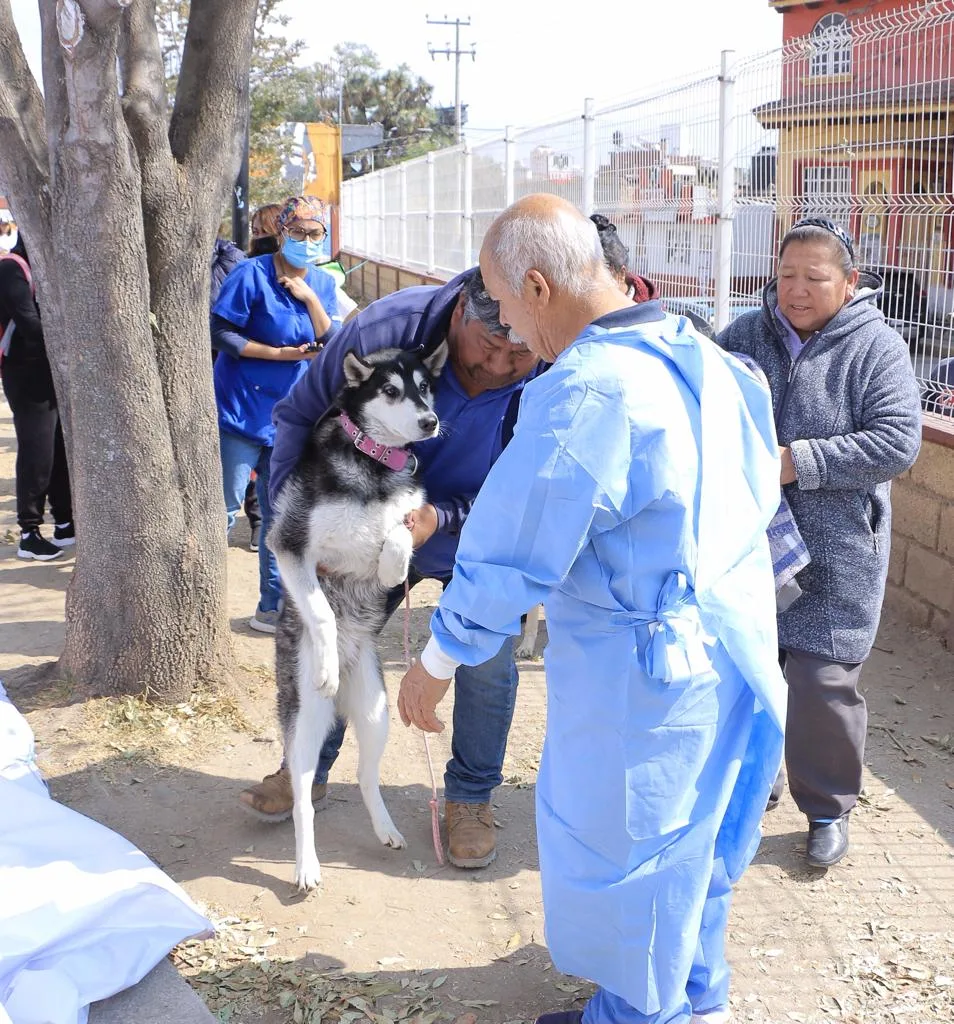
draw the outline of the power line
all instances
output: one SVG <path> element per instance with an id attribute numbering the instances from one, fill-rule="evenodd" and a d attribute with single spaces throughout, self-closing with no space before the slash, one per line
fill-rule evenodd
<path id="1" fill-rule="evenodd" d="M 452 55 L 455 59 L 455 115 L 456 137 L 457 144 L 462 141 L 461 102 L 460 97 L 460 57 L 470 55 L 475 62 L 476 56 L 475 44 L 471 43 L 470 48 L 462 50 L 460 46 L 460 30 L 461 26 L 468 27 L 472 24 L 468 15 L 465 21 L 458 17 L 450 21 L 445 14 L 444 19 L 431 19 L 426 15 L 426 24 L 432 25 L 455 26 L 455 44 L 452 50 L 449 43 L 444 49 L 431 47 L 428 43 L 428 48 L 432 59 L 436 59 L 436 55 L 445 55 L 449 61 Z"/>

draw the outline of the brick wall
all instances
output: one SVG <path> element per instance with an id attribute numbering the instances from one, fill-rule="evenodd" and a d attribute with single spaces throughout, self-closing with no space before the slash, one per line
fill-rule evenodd
<path id="1" fill-rule="evenodd" d="M 911 623 L 934 631 L 954 644 L 954 434 L 934 424 L 932 417 L 927 417 L 921 454 L 912 469 L 894 482 L 892 494 L 893 532 L 886 605 Z"/>

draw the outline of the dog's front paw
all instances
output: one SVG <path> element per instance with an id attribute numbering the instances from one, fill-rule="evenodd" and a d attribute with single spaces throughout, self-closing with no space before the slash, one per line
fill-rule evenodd
<path id="1" fill-rule="evenodd" d="M 331 699 L 336 697 L 339 687 L 339 662 L 336 648 L 322 641 L 315 645 L 313 653 L 315 669 L 314 676 L 315 689 L 320 696 Z"/>
<path id="2" fill-rule="evenodd" d="M 321 872 L 320 863 L 317 856 L 305 856 L 300 863 L 296 864 L 296 883 L 299 890 L 306 892 L 321 886 Z"/>
<path id="3" fill-rule="evenodd" d="M 533 658 L 535 653 L 535 644 L 520 643 L 522 644 L 516 648 L 515 654 L 516 658 L 525 660 Z"/>
<path id="4" fill-rule="evenodd" d="M 384 588 L 391 589 L 403 583 L 407 577 L 409 569 L 409 559 L 403 551 L 396 551 L 389 546 L 385 546 L 379 559 L 378 566 L 378 580 Z"/>

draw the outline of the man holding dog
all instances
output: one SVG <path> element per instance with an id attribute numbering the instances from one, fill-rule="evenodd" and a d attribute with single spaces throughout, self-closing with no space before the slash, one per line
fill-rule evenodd
<path id="1" fill-rule="evenodd" d="M 480 256 L 489 295 L 500 302 L 500 318 L 551 368 L 525 387 L 514 437 L 489 474 L 460 537 L 454 574 L 431 621 L 431 640 L 400 686 L 399 709 L 404 723 L 439 732 L 435 709 L 460 666 L 487 662 L 520 631 L 520 615 L 541 601 L 548 612 L 547 731 L 537 787 L 537 830 L 548 944 L 557 968 L 601 986 L 582 1012 L 546 1013 L 537 1024 L 721 1024 L 728 1019 L 728 972 L 723 946 L 732 888 L 756 850 L 761 817 L 781 760 L 786 691 L 777 660 L 773 570 L 765 531 L 779 504 L 779 464 L 770 395 L 751 372 L 653 301 L 635 305 L 621 293 L 604 264 L 595 227 L 572 206 L 555 196 L 534 194 L 511 206 L 489 229 Z"/>
<path id="2" fill-rule="evenodd" d="M 308 436 L 343 384 L 343 356 L 352 349 L 360 355 L 387 348 L 433 350 L 446 338 L 450 356 L 437 384 L 435 409 L 443 426 L 439 437 L 415 446 L 429 503 L 411 517 L 415 551 L 410 582 L 412 586 L 425 577 L 447 583 L 451 576 L 460 531 L 480 486 L 511 435 L 522 388 L 538 370 L 538 358 L 522 343 L 513 344 L 497 318 L 497 304 L 488 298 L 478 271 L 466 272 L 442 287 L 408 288 L 379 300 L 346 324 L 309 367 L 308 373 L 275 408 L 276 439 L 271 466 L 271 492 L 274 497 L 298 459 Z M 445 772 L 445 817 L 450 861 L 461 868 L 479 868 L 491 862 L 496 854 L 496 838 L 490 802 L 492 790 L 502 782 L 502 768 L 518 683 L 512 638 L 482 664 L 463 666 L 456 674 L 456 705 L 451 757 Z M 243 806 L 263 819 L 275 821 L 289 817 L 294 799 L 285 767 L 240 794 Z M 326 797 L 328 772 L 337 755 L 344 735 L 343 722 L 325 743 L 316 773 L 312 799 L 317 804 Z M 403 600 L 403 587 L 392 594 L 390 612 Z"/>

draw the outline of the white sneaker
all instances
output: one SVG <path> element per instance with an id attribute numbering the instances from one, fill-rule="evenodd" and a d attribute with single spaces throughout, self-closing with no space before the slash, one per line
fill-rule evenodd
<path id="1" fill-rule="evenodd" d="M 691 1024 L 729 1024 L 730 1020 L 730 1015 L 728 1010 L 712 1011 L 704 1015 L 698 1015 L 694 1014 L 691 1018 Z"/>
<path id="2" fill-rule="evenodd" d="M 16 557 L 23 559 L 31 559 L 41 561 L 50 561 L 62 556 L 63 552 L 60 548 L 52 543 L 42 536 L 38 528 L 21 534 Z"/>
<path id="3" fill-rule="evenodd" d="M 59 548 L 65 548 L 75 545 L 75 528 L 72 522 L 60 524 L 55 524 L 52 540 L 52 543 Z"/>
<path id="4" fill-rule="evenodd" d="M 256 611 L 248 623 L 250 628 L 259 632 L 270 634 L 276 634 L 278 619 L 280 614 L 278 610 L 264 611 L 260 609 L 256 609 Z"/>

